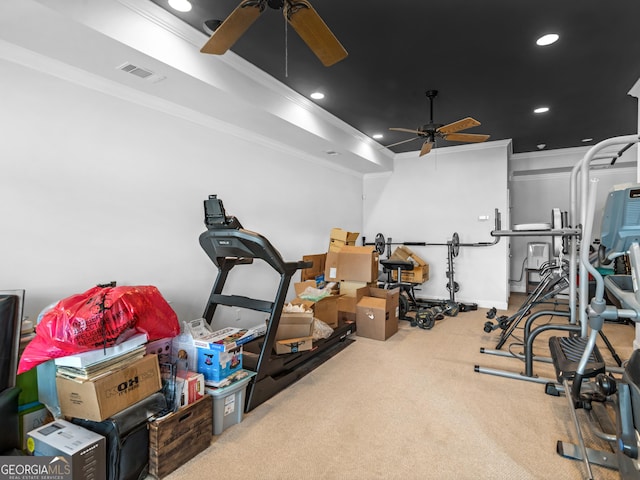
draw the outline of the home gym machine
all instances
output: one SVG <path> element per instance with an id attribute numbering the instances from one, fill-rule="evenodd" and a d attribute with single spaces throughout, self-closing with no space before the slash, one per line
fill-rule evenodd
<path id="1" fill-rule="evenodd" d="M 640 479 L 639 455 L 640 407 L 640 357 L 636 348 L 622 373 L 622 378 L 615 378 L 612 374 L 618 371 L 605 365 L 595 344 L 605 321 L 631 320 L 640 323 L 640 290 L 636 282 L 640 275 L 640 224 L 638 214 L 640 207 L 640 184 L 616 186 L 609 194 L 605 205 L 601 230 L 601 257 L 610 262 L 622 256 L 628 256 L 631 274 L 614 274 L 603 277 L 601 273 L 590 261 L 588 248 L 579 251 L 579 264 L 582 272 L 588 272 L 595 280 L 595 292 L 590 301 L 586 302 L 587 287 L 580 283 L 580 307 L 586 317 L 586 333 L 579 337 L 550 337 L 549 344 L 558 382 L 566 397 L 578 440 L 577 444 L 557 441 L 556 452 L 564 457 L 582 461 L 585 469 L 585 478 L 594 479 L 591 464 L 618 469 L 621 478 Z M 607 146 L 630 142 L 636 143 L 640 140 L 636 135 L 608 139 L 591 148 L 581 163 L 581 216 L 583 227 L 583 239 L 591 239 L 598 179 L 588 179 L 588 166 L 597 151 Z M 610 450 L 597 450 L 586 447 L 582 425 L 576 412 L 580 408 L 585 414 L 590 433 L 609 442 Z M 546 393 L 557 395 L 558 391 L 555 383 L 546 386 Z M 606 304 L 605 292 L 613 304 Z"/>
<path id="2" fill-rule="evenodd" d="M 199 236 L 199 243 L 218 270 L 203 316 L 211 326 L 218 306 L 248 309 L 268 314 L 265 334 L 243 345 L 243 367 L 256 373 L 246 388 L 245 411 L 248 412 L 302 377 L 343 349 L 354 341 L 349 335 L 356 331 L 355 323 L 341 322 L 334 330 L 330 337 L 313 341 L 313 349 L 284 355 L 275 355 L 273 349 L 281 314 L 292 276 L 298 270 L 311 267 L 313 263 L 303 261 L 285 262 L 280 254 L 266 238 L 259 234 L 245 229 L 235 217 L 227 216 L 222 201 L 211 194 L 204 204 L 206 231 Z M 254 259 L 264 261 L 279 274 L 280 278 L 274 301 L 268 301 L 237 295 L 229 295 L 223 292 L 229 274 L 235 267 L 253 264 Z M 216 325 L 217 330 L 229 325 Z"/>
<path id="3" fill-rule="evenodd" d="M 477 309 L 477 303 L 458 303 L 455 296 L 460 288 L 459 283 L 455 281 L 454 260 L 459 254 L 460 247 L 482 247 L 493 246 L 499 242 L 499 238 L 494 238 L 493 242 L 460 243 L 458 232 L 454 232 L 450 240 L 445 243 L 419 242 L 394 242 L 380 233 L 376 235 L 373 243 L 367 243 L 363 236 L 363 245 L 374 246 L 376 251 L 380 256 L 386 253 L 387 259 L 379 260 L 387 279 L 383 283 L 385 288 L 392 288 L 399 287 L 401 292 L 399 303 L 401 319 L 412 321 L 412 325 L 418 325 L 427 329 L 432 327 L 435 319 L 442 318 L 442 314 L 449 316 L 455 316 L 459 313 Z M 447 269 L 446 273 L 447 281 L 446 287 L 449 293 L 449 300 L 419 298 L 414 294 L 418 284 L 402 281 L 402 272 L 413 270 L 413 262 L 391 258 L 393 245 L 412 246 L 447 246 Z M 495 228 L 500 230 L 501 222 L 500 211 L 496 207 L 495 212 Z M 392 278 L 393 271 L 397 276 L 397 281 L 393 283 Z M 417 312 L 415 317 L 407 316 L 408 312 Z"/>
<path id="4" fill-rule="evenodd" d="M 579 252 L 584 254 L 588 260 L 589 248 L 583 243 L 584 249 L 579 249 L 580 243 L 591 237 L 591 231 L 586 228 L 591 225 L 592 220 L 587 215 L 587 194 L 589 190 L 589 167 L 594 160 L 612 160 L 612 154 L 597 154 L 599 150 L 624 142 L 627 146 L 614 156 L 612 164 L 627 150 L 633 136 L 607 139 L 594 147 L 572 168 L 569 185 L 570 207 L 568 214 L 560 213 L 557 208 L 552 211 L 551 229 L 542 230 L 531 230 L 517 229 L 492 232 L 492 236 L 500 237 L 525 236 L 547 236 L 552 238 L 554 252 L 563 268 L 558 277 L 562 282 L 566 282 L 568 291 L 568 311 L 548 310 L 542 309 L 534 312 L 527 319 L 524 326 L 523 339 L 514 345 L 522 346 L 522 353 L 481 348 L 480 353 L 518 359 L 526 365 L 523 373 L 484 367 L 477 365 L 473 366 L 475 372 L 544 384 L 548 386 L 554 383 L 554 379 L 540 377 L 534 373 L 534 361 L 552 363 L 555 358 L 565 357 L 566 361 L 562 370 L 571 371 L 569 358 L 577 359 L 586 347 L 588 323 L 587 312 L 589 304 L 588 293 L 589 281 L 578 282 L 578 269 L 586 276 L 592 267 L 590 263 L 580 263 Z M 553 330 L 566 332 L 568 337 L 551 337 L 557 339 L 549 344 L 551 357 L 534 356 L 533 345 L 538 335 Z M 515 317 L 509 317 L 508 328 L 501 332 L 498 347 L 502 346 L 517 324 L 528 312 L 526 302 L 533 304 L 532 297 L 527 299 L 524 306 Z M 606 367 L 611 371 L 618 371 L 622 362 L 604 334 L 601 330 L 598 334 L 602 339 L 618 366 Z M 563 317 L 568 319 L 567 323 L 545 323 L 534 328 L 534 324 L 539 318 L 546 317 Z M 597 349 L 592 356 L 593 363 L 602 367 L 601 356 Z M 569 264 L 567 278 L 563 259 L 566 254 Z M 557 289 L 563 286 L 559 283 L 551 285 Z M 539 293 L 534 291 L 533 297 Z M 488 327 L 485 323 L 485 332 Z"/>

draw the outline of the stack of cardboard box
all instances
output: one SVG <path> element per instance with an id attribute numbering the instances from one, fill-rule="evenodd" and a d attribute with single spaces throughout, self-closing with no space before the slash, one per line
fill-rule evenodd
<path id="1" fill-rule="evenodd" d="M 146 355 L 147 334 L 137 334 L 118 345 L 104 349 L 98 349 L 55 359 L 56 369 L 56 385 L 58 398 L 62 415 L 100 422 L 144 399 L 162 388 L 158 358 L 155 354 Z"/>
<path id="2" fill-rule="evenodd" d="M 379 272 L 379 261 L 378 254 L 373 246 L 356 246 L 355 241 L 360 234 L 332 228 L 329 251 L 325 254 L 308 255 L 303 259 L 314 261 L 314 267 L 302 271 L 302 279 L 312 282 L 320 277 L 324 281 L 338 283 L 340 295 L 335 299 L 335 309 L 337 317 L 333 322 L 356 322 L 356 335 L 381 340 L 385 340 L 394 334 L 398 327 L 398 311 L 399 289 L 389 290 L 377 288 L 377 283 Z M 327 324 L 332 324 L 323 319 Z"/>
<path id="3" fill-rule="evenodd" d="M 314 310 L 304 303 L 294 304 L 290 302 L 281 315 L 276 334 L 276 341 L 274 348 L 276 354 L 283 354 L 294 353 L 311 350 L 313 346 L 314 314 Z M 317 305 L 322 304 L 322 300 L 316 304 Z"/>

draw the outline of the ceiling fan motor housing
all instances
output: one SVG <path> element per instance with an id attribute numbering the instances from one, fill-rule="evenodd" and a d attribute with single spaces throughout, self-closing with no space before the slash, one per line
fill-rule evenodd
<path id="1" fill-rule="evenodd" d="M 284 0 L 267 0 L 267 2 L 270 8 L 275 9 L 282 9 L 284 5 Z"/>

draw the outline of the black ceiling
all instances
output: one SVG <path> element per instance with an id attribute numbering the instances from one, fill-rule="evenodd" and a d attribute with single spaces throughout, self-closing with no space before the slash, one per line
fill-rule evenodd
<path id="1" fill-rule="evenodd" d="M 540 143 L 551 149 L 590 145 L 609 137 L 637 132 L 638 106 L 636 99 L 626 94 L 640 77 L 640 0 L 450 0 L 435 2 L 408 0 L 310 0 L 312 5 L 349 53 L 347 59 L 325 68 L 290 26 L 286 29 L 282 12 L 268 7 L 232 48 L 234 52 L 306 97 L 314 90 L 322 90 L 327 96 L 317 104 L 368 136 L 383 132 L 381 144 L 386 145 L 412 138 L 411 134 L 388 131 L 389 127 L 417 128 L 430 121 L 429 102 L 424 92 L 431 89 L 440 91 L 434 103 L 434 122 L 445 124 L 470 116 L 483 124 L 463 132 L 491 134 L 490 140 L 513 139 L 513 152 L 536 151 Z M 236 0 L 191 0 L 193 7 L 190 13 L 174 12 L 165 0 L 151 0 L 201 31 L 204 20 L 226 18 L 240 2 Z M 561 39 L 552 46 L 537 47 L 534 40 L 548 32 L 558 33 Z M 396 152 L 419 150 L 421 141 L 413 141 L 391 148 Z M 547 114 L 535 115 L 532 110 L 542 104 L 551 108 Z M 438 139 L 436 146 L 459 145 Z"/>

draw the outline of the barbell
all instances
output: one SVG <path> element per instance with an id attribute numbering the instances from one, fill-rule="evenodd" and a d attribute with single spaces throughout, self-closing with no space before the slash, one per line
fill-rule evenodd
<path id="1" fill-rule="evenodd" d="M 390 238 L 388 240 L 381 232 L 376 235 L 373 243 L 369 243 L 363 242 L 364 245 L 373 245 L 377 253 L 381 255 L 385 253 L 385 247 L 394 245 L 415 246 L 446 246 L 451 248 L 453 257 L 458 257 L 460 246 L 479 246 L 475 244 L 461 244 L 460 242 L 458 233 L 454 232 L 451 240 L 446 243 L 413 242 L 392 242 Z"/>

